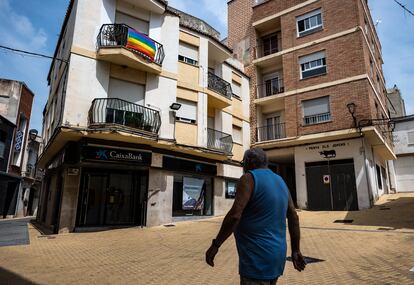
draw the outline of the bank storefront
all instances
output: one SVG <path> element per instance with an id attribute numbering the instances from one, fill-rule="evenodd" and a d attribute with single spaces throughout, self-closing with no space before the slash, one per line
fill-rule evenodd
<path id="1" fill-rule="evenodd" d="M 147 148 L 116 147 L 98 143 L 81 142 L 68 144 L 48 167 L 42 187 L 41 203 L 37 219 L 39 223 L 43 225 L 53 233 L 89 230 L 105 227 L 134 226 L 154 226 L 183 220 L 220 215 L 228 211 L 233 201 L 235 182 L 241 175 L 241 166 L 228 166 L 214 160 L 182 154 L 166 150 Z"/>

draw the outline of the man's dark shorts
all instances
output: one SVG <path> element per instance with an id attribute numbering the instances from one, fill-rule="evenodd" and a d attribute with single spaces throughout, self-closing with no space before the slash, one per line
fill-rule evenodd
<path id="1" fill-rule="evenodd" d="M 277 278 L 273 280 L 259 280 L 242 277 L 240 277 L 240 285 L 274 285 L 276 284 L 278 279 Z"/>

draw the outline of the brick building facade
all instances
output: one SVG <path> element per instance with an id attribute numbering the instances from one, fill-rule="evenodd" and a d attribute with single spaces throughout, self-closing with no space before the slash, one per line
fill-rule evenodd
<path id="1" fill-rule="evenodd" d="M 339 1 L 335 0 L 233 0 L 228 2 L 229 47 L 233 48 L 236 58 L 244 62 L 246 71 L 251 78 L 251 132 L 252 144 L 267 150 L 272 168 L 284 176 L 299 207 L 318 210 L 350 210 L 370 207 L 375 199 L 389 190 L 387 160 L 395 158 L 391 140 L 387 107 L 385 82 L 382 67 L 381 46 L 369 10 L 368 1 L 362 0 Z"/>

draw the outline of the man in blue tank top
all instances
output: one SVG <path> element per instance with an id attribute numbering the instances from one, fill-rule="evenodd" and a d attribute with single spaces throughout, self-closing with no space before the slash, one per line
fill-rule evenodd
<path id="1" fill-rule="evenodd" d="M 289 232 L 291 239 L 292 259 L 295 270 L 303 271 L 306 265 L 300 250 L 300 238 L 299 219 L 287 187 L 282 178 L 274 173 L 269 169 L 266 155 L 264 151 L 256 147 L 247 151 L 244 155 L 243 166 L 245 173 L 240 179 L 237 188 L 236 197 L 232 207 L 225 217 L 219 233 L 206 253 L 206 261 L 210 266 L 214 266 L 214 258 L 223 242 L 234 232 L 239 258 L 240 285 L 271 285 L 276 284 L 278 277 L 283 274 L 286 258 L 286 217 L 288 221 Z"/>

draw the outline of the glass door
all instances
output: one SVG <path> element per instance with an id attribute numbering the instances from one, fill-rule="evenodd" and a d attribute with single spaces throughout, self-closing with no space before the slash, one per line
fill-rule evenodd
<path id="1" fill-rule="evenodd" d="M 82 208 L 81 219 L 80 224 L 87 226 L 102 225 L 104 220 L 105 206 L 106 193 L 107 185 L 107 176 L 103 174 L 86 174 L 85 185 L 82 197 Z"/>

